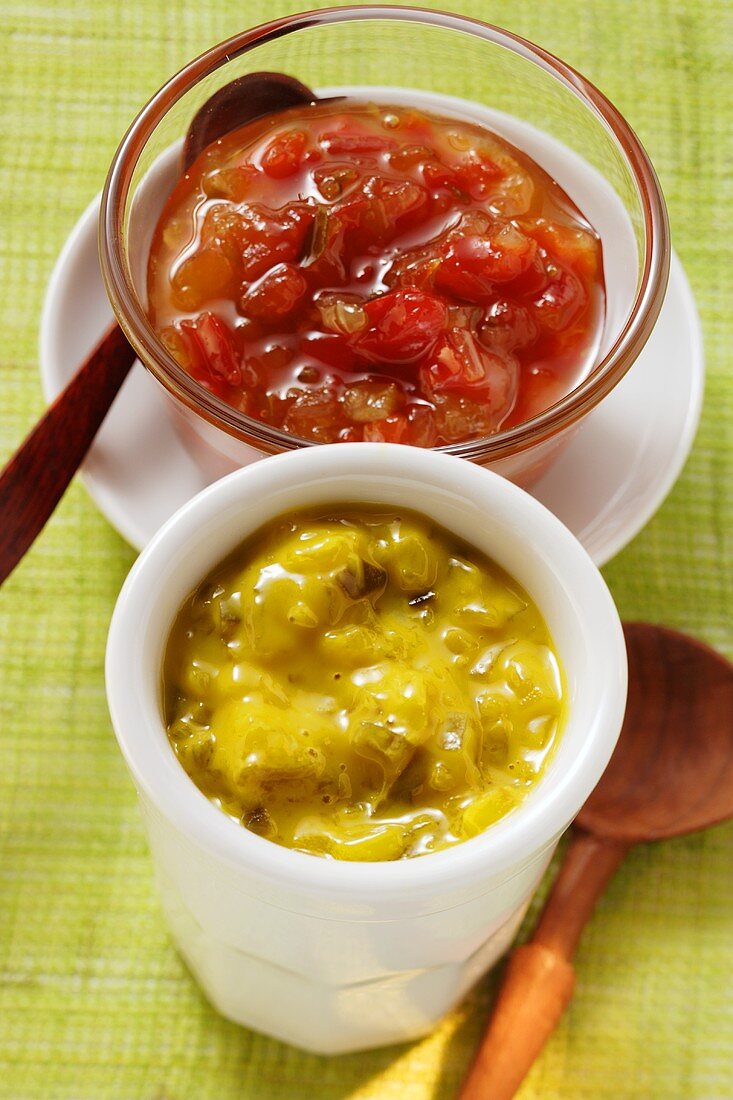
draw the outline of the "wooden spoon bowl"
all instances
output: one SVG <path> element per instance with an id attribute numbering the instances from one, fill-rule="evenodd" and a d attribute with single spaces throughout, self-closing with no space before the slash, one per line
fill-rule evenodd
<path id="1" fill-rule="evenodd" d="M 293 77 L 278 72 L 256 72 L 247 74 L 225 85 L 210 97 L 195 114 L 189 125 L 182 153 L 182 165 L 185 172 L 208 145 L 247 122 L 296 106 L 319 101 L 315 93 Z"/>
<path id="2" fill-rule="evenodd" d="M 621 740 L 601 781 L 576 818 L 576 824 L 592 834 L 628 844 L 670 838 L 703 829 L 733 816 L 733 669 L 727 660 L 699 641 L 665 628 L 643 623 L 625 624 L 629 666 L 629 695 Z"/>
<path id="3" fill-rule="evenodd" d="M 733 665 L 701 642 L 665 628 L 641 622 L 624 625 L 629 659 L 629 693 L 625 720 L 619 741 L 606 772 L 576 819 L 576 826 L 563 863 L 531 940 L 511 955 L 487 1031 L 460 1095 L 460 1100 L 508 1100 L 513 1096 L 571 1000 L 575 978 L 570 960 L 601 893 L 632 845 L 640 842 L 664 839 L 704 829 L 733 817 Z"/>

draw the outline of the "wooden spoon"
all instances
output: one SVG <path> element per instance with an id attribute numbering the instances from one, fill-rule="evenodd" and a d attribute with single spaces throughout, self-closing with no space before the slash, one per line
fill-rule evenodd
<path id="1" fill-rule="evenodd" d="M 576 819 L 576 828 L 560 870 L 531 941 L 515 950 L 510 957 L 488 1029 L 458 1100 L 508 1100 L 513 1097 L 555 1027 L 572 995 L 575 974 L 570 960 L 601 893 L 630 848 L 637 843 L 673 837 L 700 830 L 733 817 L 733 665 L 705 645 L 679 633 L 649 624 L 634 623 L 625 625 L 630 677 L 628 706 L 621 736 L 607 771 Z"/>
<path id="2" fill-rule="evenodd" d="M 278 72 L 258 72 L 244 75 L 224 86 L 207 100 L 194 116 L 189 125 L 182 153 L 183 169 L 185 172 L 207 146 L 248 121 L 299 105 L 318 102 L 318 98 L 310 89 L 294 78 Z"/>
<path id="3" fill-rule="evenodd" d="M 86 454 L 102 422 L 136 358 L 136 354 L 116 323 L 90 354 L 69 383 L 8 462 L 0 474 L 0 585 L 5 580 L 27 551 L 48 520 Z M 293 106 L 317 101 L 315 94 L 295 79 L 280 73 L 263 72 L 247 74 L 219 90 L 199 110 L 191 121 L 183 147 L 182 171 L 187 170 L 198 155 L 208 144 L 246 122 Z"/>

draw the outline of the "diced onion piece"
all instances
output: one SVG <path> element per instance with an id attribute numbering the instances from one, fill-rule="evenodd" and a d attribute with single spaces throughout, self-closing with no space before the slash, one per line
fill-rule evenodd
<path id="1" fill-rule="evenodd" d="M 323 326 L 326 330 L 346 335 L 354 335 L 366 328 L 368 323 L 367 315 L 361 303 L 329 294 L 321 296 L 318 300 L 317 304 Z"/>
<path id="2" fill-rule="evenodd" d="M 375 381 L 357 382 L 345 390 L 343 398 L 344 411 L 350 420 L 357 423 L 368 424 L 382 420 L 394 414 L 403 401 L 400 391 L 394 383 Z"/>

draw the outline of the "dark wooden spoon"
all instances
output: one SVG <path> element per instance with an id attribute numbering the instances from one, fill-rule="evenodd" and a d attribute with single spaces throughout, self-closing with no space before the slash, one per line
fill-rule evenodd
<path id="1" fill-rule="evenodd" d="M 182 158 L 184 171 L 188 169 L 204 149 L 213 142 L 248 121 L 296 106 L 319 101 L 317 96 L 306 86 L 294 78 L 277 72 L 258 72 L 245 75 L 227 84 L 209 98 L 194 116 L 189 126 L 184 144 Z"/>
<path id="2" fill-rule="evenodd" d="M 570 961 L 600 894 L 631 847 L 637 843 L 674 837 L 700 830 L 733 817 L 733 665 L 706 646 L 686 636 L 651 624 L 626 624 L 630 679 L 628 706 L 621 736 L 606 773 L 576 819 L 574 835 L 531 941 L 515 950 L 510 957 L 488 1029 L 458 1100 L 508 1100 L 513 1097 L 557 1023 L 572 995 L 575 975 Z"/>
<path id="3" fill-rule="evenodd" d="M 83 459 L 137 356 L 119 327 L 115 324 L 90 354 L 71 380 L 0 473 L 0 584 L 5 580 L 27 551 L 50 517 Z M 311 90 L 293 78 L 279 73 L 263 72 L 247 74 L 219 90 L 199 110 L 191 121 L 183 147 L 182 170 L 186 170 L 208 144 L 246 122 L 296 105 L 316 102 L 317 98 Z"/>

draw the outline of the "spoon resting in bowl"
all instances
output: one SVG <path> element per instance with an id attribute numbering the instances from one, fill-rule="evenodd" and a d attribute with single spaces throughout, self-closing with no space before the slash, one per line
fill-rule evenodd
<path id="1" fill-rule="evenodd" d="M 575 979 L 571 959 L 599 897 L 633 844 L 676 837 L 707 828 L 733 817 L 733 665 L 711 649 L 684 635 L 652 624 L 634 623 L 624 625 L 629 661 L 629 693 L 625 720 L 616 750 L 604 775 L 576 819 L 574 832 L 559 872 L 531 940 L 511 954 L 487 1030 L 458 1100 L 508 1100 L 513 1097 L 559 1020 L 572 995 Z"/>
<path id="2" fill-rule="evenodd" d="M 89 355 L 72 379 L 0 472 L 0 585 L 5 580 L 25 554 L 47 522 L 80 465 L 136 358 L 136 354 L 118 325 L 114 324 Z M 257 72 L 247 74 L 225 86 L 208 99 L 191 120 L 183 146 L 182 171 L 186 171 L 206 145 L 234 129 L 257 118 L 301 104 L 317 102 L 318 98 L 310 89 L 292 77 L 277 72 Z"/>

